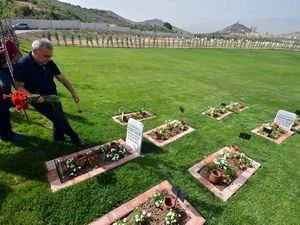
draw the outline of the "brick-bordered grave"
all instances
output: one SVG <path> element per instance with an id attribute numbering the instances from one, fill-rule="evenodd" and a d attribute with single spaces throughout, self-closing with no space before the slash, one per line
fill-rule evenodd
<path id="1" fill-rule="evenodd" d="M 237 150 L 232 147 L 225 147 L 205 158 L 187 170 L 192 174 L 193 178 L 194 177 L 201 183 L 211 191 L 216 196 L 225 202 L 246 183 L 246 182 L 256 171 L 261 165 L 253 160 L 246 158 L 251 162 L 251 166 L 244 167 L 237 175 L 234 179 L 231 180 L 225 185 L 219 182 L 215 184 L 211 182 L 207 175 L 205 174 L 209 165 L 214 162 L 215 159 L 225 153 L 235 154 Z M 225 175 L 223 179 L 227 179 Z M 239 152 L 238 150 L 238 154 L 242 154 Z M 235 163 L 233 160 L 231 163 Z M 240 165 L 239 163 L 235 165 Z M 236 164 L 231 164 L 234 165 Z M 243 167 L 238 167 L 241 168 Z"/>
<path id="2" fill-rule="evenodd" d="M 220 120 L 233 113 L 229 111 L 226 108 L 226 107 L 219 106 L 214 108 L 213 107 L 209 107 L 209 109 L 203 112 L 202 113 L 202 114 L 214 119 Z"/>
<path id="3" fill-rule="evenodd" d="M 293 135 L 295 133 L 292 131 L 281 128 L 278 125 L 274 124 L 273 125 L 269 123 L 270 124 L 264 124 L 261 126 L 252 130 L 251 132 L 256 134 L 270 141 L 280 144 L 287 139 Z M 275 127 L 273 126 L 278 126 L 278 127 L 273 128 Z"/>
<path id="4" fill-rule="evenodd" d="M 171 121 L 168 121 L 167 123 L 143 133 L 143 136 L 153 143 L 158 147 L 162 147 L 180 138 L 189 133 L 193 132 L 194 130 L 193 128 L 187 125 L 186 121 L 182 121 L 175 120 Z"/>
<path id="5" fill-rule="evenodd" d="M 163 181 L 163 182 L 159 184 L 147 191 L 131 200 L 117 208 L 91 223 L 90 225 L 110 225 L 117 221 L 126 217 L 137 207 L 139 207 L 144 204 L 152 198 L 155 193 L 159 192 L 166 191 L 168 195 L 176 196 L 176 193 L 173 192 L 173 188 L 171 184 L 167 181 Z M 179 223 L 179 225 L 202 225 L 205 223 L 205 219 L 196 211 L 188 201 L 184 199 L 183 201 L 179 198 L 177 198 L 175 207 L 181 208 L 181 211 L 185 212 L 187 218 L 190 218 L 184 223 Z M 150 218 L 153 215 L 151 214 Z"/>
<path id="6" fill-rule="evenodd" d="M 246 106 L 248 105 L 238 102 L 230 102 L 227 106 L 226 104 L 226 109 L 231 110 L 229 111 L 242 112 L 250 107 Z"/>
<path id="7" fill-rule="evenodd" d="M 131 118 L 136 120 L 141 121 L 152 119 L 156 117 L 157 116 L 153 113 L 149 111 L 143 110 L 141 110 L 137 112 L 133 112 L 119 115 L 115 116 L 112 117 L 113 121 L 114 121 L 124 126 L 128 124 L 128 120 Z"/>
<path id="8" fill-rule="evenodd" d="M 140 156 L 127 145 L 124 141 L 120 139 L 108 143 L 83 150 L 64 156 L 48 161 L 45 164 L 47 168 L 48 174 L 48 179 L 50 183 L 51 189 L 54 192 L 64 188 L 83 181 L 97 175 L 105 172 L 123 164 Z M 104 152 L 106 153 L 104 156 Z"/>

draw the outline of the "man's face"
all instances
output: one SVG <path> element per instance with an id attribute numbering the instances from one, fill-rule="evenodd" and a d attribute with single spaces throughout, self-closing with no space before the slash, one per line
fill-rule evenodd
<path id="1" fill-rule="evenodd" d="M 41 47 L 43 48 L 35 49 L 33 50 L 34 56 L 35 59 L 38 64 L 43 65 L 47 64 L 51 59 L 52 55 L 52 52 L 54 52 L 46 47 Z"/>

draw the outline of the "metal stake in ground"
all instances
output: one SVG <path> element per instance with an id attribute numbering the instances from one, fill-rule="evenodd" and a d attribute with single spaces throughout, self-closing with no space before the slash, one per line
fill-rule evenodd
<path id="1" fill-rule="evenodd" d="M 13 82 L 13 86 L 15 89 L 15 81 L 13 75 L 13 69 L 12 65 L 7 48 L 5 41 L 4 30 L 2 23 L 2 18 L 0 21 L 1 32 L 0 36 L 0 40 L 1 44 L 5 51 L 5 57 L 7 65 L 9 69 L 10 75 Z M 25 110 L 24 109 L 22 110 L 27 121 L 29 121 L 28 115 L 27 114 Z"/>

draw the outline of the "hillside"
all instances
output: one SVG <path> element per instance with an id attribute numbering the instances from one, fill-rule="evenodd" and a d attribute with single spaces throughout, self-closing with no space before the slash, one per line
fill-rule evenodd
<path id="1" fill-rule="evenodd" d="M 252 29 L 249 28 L 244 25 L 238 22 L 236 23 L 216 32 L 210 34 L 216 35 L 225 36 L 244 35 L 252 32 Z"/>
<path id="2" fill-rule="evenodd" d="M 158 20 L 162 23 L 148 23 L 147 21 L 143 22 L 135 22 L 124 18 L 118 15 L 111 11 L 95 9 L 89 9 L 81 7 L 77 5 L 76 6 L 69 3 L 66 3 L 55 0 L 24 0 L 20 1 L 16 1 L 15 4 L 16 8 L 15 13 L 15 18 L 29 19 L 36 19 L 59 20 L 78 20 L 82 22 L 94 23 L 92 22 L 111 24 L 128 27 L 135 29 L 139 29 L 145 31 L 172 32 L 174 33 L 179 32 L 185 32 L 178 28 L 171 31 L 163 26 L 164 22 L 160 20 Z"/>

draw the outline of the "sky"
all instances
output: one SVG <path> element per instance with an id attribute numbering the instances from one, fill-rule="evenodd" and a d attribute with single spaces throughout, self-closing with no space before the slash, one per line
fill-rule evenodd
<path id="1" fill-rule="evenodd" d="M 184 30 L 194 33 L 203 33 L 214 32 L 221 29 L 238 22 L 248 27 L 256 26 L 258 32 L 264 33 L 283 34 L 300 31 L 300 0 L 210 0 L 123 0 L 59 0 L 87 8 L 92 8 L 112 11 L 125 18 L 137 22 L 157 18 L 169 23 Z"/>

